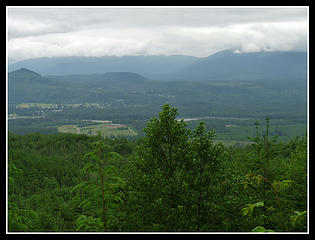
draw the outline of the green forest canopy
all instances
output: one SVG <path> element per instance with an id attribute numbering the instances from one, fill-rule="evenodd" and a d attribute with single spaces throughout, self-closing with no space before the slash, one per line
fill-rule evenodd
<path id="1" fill-rule="evenodd" d="M 242 147 L 228 147 L 215 143 L 215 132 L 206 130 L 203 121 L 193 129 L 188 129 L 184 121 L 175 120 L 178 114 L 177 110 L 169 105 L 164 105 L 158 117 L 151 119 L 147 124 L 144 137 L 137 140 L 111 139 L 94 136 L 67 134 L 58 134 L 46 135 L 35 133 L 21 136 L 9 132 L 8 139 L 9 174 L 8 183 L 8 226 L 10 232 L 44 232 L 49 231 L 66 232 L 87 231 L 100 232 L 104 231 L 115 232 L 153 231 L 174 232 L 248 232 L 252 231 L 305 232 L 307 224 L 307 138 L 297 138 L 286 143 L 278 143 L 276 137 L 269 137 L 270 120 L 266 118 L 265 135 L 257 134 L 249 145 Z"/>

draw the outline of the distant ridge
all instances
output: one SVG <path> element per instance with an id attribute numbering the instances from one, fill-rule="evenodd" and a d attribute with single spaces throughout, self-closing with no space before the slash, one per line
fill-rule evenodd
<path id="1" fill-rule="evenodd" d="M 129 87 L 130 84 L 136 85 L 134 84 L 140 84 L 148 80 L 148 79 L 139 74 L 131 72 L 106 72 L 106 73 L 99 74 L 101 73 L 87 74 L 77 74 L 55 75 L 51 75 L 45 76 L 56 80 L 61 81 L 66 84 L 68 83 L 75 84 L 86 84 L 84 85 L 91 84 L 91 85 L 108 84 L 115 85 L 123 83 L 125 85 L 126 83 Z"/>
<path id="2" fill-rule="evenodd" d="M 9 65 L 9 71 L 13 71 L 22 68 L 22 67 L 34 70 L 42 75 L 54 75 L 77 74 L 87 74 L 111 72 L 133 72 L 149 77 L 153 74 L 158 74 L 172 72 L 182 68 L 190 64 L 199 58 L 191 56 L 173 55 L 169 56 L 159 55 L 155 55 L 151 56 L 114 56 L 92 57 L 56 57 L 46 58 L 48 57 L 28 59 Z"/>
<path id="3" fill-rule="evenodd" d="M 98 101 L 107 101 L 110 96 L 103 91 L 110 90 L 111 93 L 115 88 L 118 89 L 127 90 L 136 89 L 144 83 L 147 79 L 138 74 L 130 72 L 109 72 L 101 74 L 85 74 L 53 76 L 53 75 L 44 77 L 34 71 L 24 68 L 8 73 L 8 82 L 9 102 L 65 102 L 82 102 L 84 98 L 89 99 L 95 99 Z M 104 89 L 101 92 L 100 89 Z"/>
<path id="4" fill-rule="evenodd" d="M 120 79 L 128 80 L 139 81 L 147 79 L 137 73 L 129 72 L 106 72 L 104 75 L 104 77 L 109 79 L 116 80 L 122 80 Z"/>
<path id="5" fill-rule="evenodd" d="M 273 79 L 283 79 L 302 78 L 306 78 L 307 68 L 307 52 L 266 52 L 244 53 L 237 53 L 233 50 L 225 50 L 198 60 L 191 64 L 175 72 L 174 74 L 177 78 L 181 78 L 203 80 L 242 80 Z"/>
<path id="6" fill-rule="evenodd" d="M 307 52 L 266 52 L 266 51 L 251 53 L 238 53 L 234 50 L 224 50 L 204 58 L 200 58 L 189 56 L 176 55 L 170 56 L 128 56 L 80 57 L 67 57 L 39 58 L 26 60 L 9 65 L 9 71 L 25 68 L 34 70 L 42 75 L 67 75 L 90 74 L 102 74 L 112 72 L 129 72 L 135 74 L 139 74 L 146 78 L 158 80 L 243 80 L 276 79 L 287 79 L 306 78 L 307 70 Z"/>
<path id="7" fill-rule="evenodd" d="M 10 72 L 8 73 L 12 75 L 15 75 L 20 76 L 26 78 L 31 78 L 33 77 L 38 78 L 42 77 L 41 75 L 34 71 L 24 68 L 20 68 L 20 69 Z"/>

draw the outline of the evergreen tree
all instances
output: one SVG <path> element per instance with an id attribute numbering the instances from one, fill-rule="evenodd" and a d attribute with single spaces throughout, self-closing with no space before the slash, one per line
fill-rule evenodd
<path id="1" fill-rule="evenodd" d="M 188 130 L 183 120 L 180 121 L 176 120 L 177 109 L 164 104 L 162 111 L 159 115 L 159 119 L 154 118 L 148 124 L 145 130 L 146 134 L 143 145 L 139 149 L 136 156 L 131 163 L 131 174 L 128 180 L 130 187 L 129 203 L 132 207 L 130 211 L 131 229 L 155 231 L 199 231 L 201 227 L 207 220 L 207 208 L 206 203 L 211 199 L 210 186 L 217 162 L 222 155 L 223 151 L 222 147 L 214 147 L 213 142 L 214 132 L 204 133 L 204 125 L 202 124 L 194 131 Z"/>

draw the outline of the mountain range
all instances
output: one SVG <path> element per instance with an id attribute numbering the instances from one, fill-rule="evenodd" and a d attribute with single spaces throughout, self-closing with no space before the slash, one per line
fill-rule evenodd
<path id="1" fill-rule="evenodd" d="M 307 56 L 306 52 L 268 52 L 246 53 L 238 53 L 228 50 L 226 51 L 222 51 L 208 57 L 200 59 L 178 71 L 174 74 L 179 78 L 182 78 L 204 80 L 245 80 L 268 79 L 285 79 L 306 78 L 307 70 Z"/>
<path id="2" fill-rule="evenodd" d="M 9 71 L 13 71 L 22 68 L 30 69 L 44 75 L 57 75 L 80 74 L 87 74 L 111 72 L 132 72 L 144 75 L 153 75 L 175 71 L 194 62 L 198 58 L 190 56 L 184 56 L 178 55 L 166 56 L 163 55 L 159 56 L 114 56 L 92 57 L 66 57 L 34 58 L 25 60 L 9 65 Z"/>
<path id="3" fill-rule="evenodd" d="M 95 74 L 110 72 L 131 72 L 142 75 L 146 78 L 157 80 L 200 80 L 204 81 L 209 80 L 248 80 L 271 79 L 292 79 L 301 78 L 305 79 L 307 75 L 307 52 L 267 52 L 245 53 L 238 53 L 234 50 L 225 50 L 204 58 L 199 58 L 191 56 L 176 55 L 170 56 L 128 56 L 80 57 L 65 57 L 37 58 L 25 60 L 9 65 L 9 72 L 24 68 L 32 70 L 42 75 L 60 75 Z"/>

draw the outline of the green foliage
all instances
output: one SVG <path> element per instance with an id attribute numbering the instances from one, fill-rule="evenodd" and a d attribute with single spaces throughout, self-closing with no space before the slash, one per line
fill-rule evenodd
<path id="1" fill-rule="evenodd" d="M 138 220 L 130 223 L 135 224 L 142 218 L 144 222 L 140 224 L 145 228 L 152 229 L 152 226 L 159 226 L 160 230 L 172 231 L 177 230 L 179 209 L 175 207 L 183 201 L 185 194 L 185 187 L 182 169 L 189 156 L 186 152 L 189 148 L 188 141 L 188 134 L 183 121 L 176 121 L 177 110 L 168 105 L 164 105 L 163 110 L 159 115 L 159 119 L 153 118 L 147 125 L 145 131 L 147 136 L 144 140 L 144 144 L 138 150 L 137 155 L 131 163 L 131 175 L 128 181 L 131 185 L 131 192 L 138 201 L 133 203 L 142 209 L 135 214 L 139 215 Z"/>
<path id="2" fill-rule="evenodd" d="M 15 202 L 10 202 L 9 205 L 8 217 L 9 221 L 9 231 L 17 232 L 24 231 L 34 231 L 35 227 L 34 225 L 37 223 L 38 219 L 38 213 L 32 210 L 28 210 L 19 208 Z"/>
<path id="3" fill-rule="evenodd" d="M 243 216 L 247 216 L 245 215 L 251 216 L 253 212 L 254 208 L 258 207 L 262 207 L 264 206 L 264 202 L 260 202 L 252 204 L 247 204 L 241 211 Z"/>
<path id="4" fill-rule="evenodd" d="M 93 188 L 87 181 L 82 181 L 87 175 L 81 175 L 80 170 L 91 163 L 88 157 L 84 158 L 84 155 L 92 149 L 90 144 L 98 140 L 97 137 L 89 137 L 80 135 L 64 134 L 53 135 L 31 134 L 22 136 L 13 134 L 9 132 L 8 139 L 8 163 L 8 209 L 9 231 L 75 231 L 75 221 L 82 213 L 88 216 L 92 214 L 94 218 L 101 215 L 95 210 L 95 206 L 99 206 L 100 202 L 94 193 L 97 193 L 97 188 Z M 131 154 L 134 151 L 135 145 L 128 142 L 108 139 L 104 139 L 105 144 L 113 148 L 119 143 L 119 148 L 122 152 Z M 115 160 L 113 155 L 113 161 L 120 166 L 119 171 L 125 170 L 126 166 L 125 159 Z M 119 186 L 115 185 L 110 187 L 113 191 L 123 184 L 123 180 L 119 179 L 119 176 L 115 175 L 111 183 L 119 182 Z M 97 200 L 91 204 L 86 202 L 79 206 L 88 197 Z M 114 201 L 119 201 L 118 194 Z M 84 169 L 89 173 L 92 169 Z M 92 180 L 95 176 L 91 176 L 88 180 Z"/>
<path id="5" fill-rule="evenodd" d="M 290 216 L 290 223 L 292 224 L 293 230 L 300 227 L 304 228 L 305 226 L 305 222 L 304 222 L 306 219 L 307 215 L 307 211 L 299 212 L 301 211 L 294 211 L 294 214 Z"/>
<path id="6" fill-rule="evenodd" d="M 293 181 L 291 180 L 284 180 L 280 181 L 275 181 L 273 184 L 278 191 L 281 192 L 290 186 Z"/>
<path id="7" fill-rule="evenodd" d="M 292 206 L 292 201 L 290 205 L 288 199 L 292 199 L 292 189 L 294 192 L 294 185 L 296 185 L 295 181 L 290 179 L 280 180 L 274 180 L 288 177 L 288 172 L 290 166 L 287 159 L 282 166 L 279 166 L 279 160 L 280 156 L 276 156 L 280 151 L 281 144 L 277 144 L 275 138 L 270 143 L 269 138 L 270 119 L 266 117 L 266 130 L 265 135 L 263 138 L 258 135 L 258 122 L 255 123 L 256 131 L 256 137 L 253 139 L 254 143 L 252 151 L 256 154 L 253 156 L 260 156 L 255 158 L 255 162 L 259 163 L 250 171 L 255 171 L 247 174 L 244 180 L 244 189 L 251 187 L 260 199 L 264 199 L 265 209 L 263 213 L 260 213 L 264 223 L 279 231 L 288 231 L 290 228 L 288 222 L 295 218 L 289 215 L 288 209 L 295 209 Z M 243 215 L 251 215 L 254 205 L 248 204 L 242 211 Z M 284 174 L 280 174 L 275 170 L 281 167 Z M 303 161 L 306 161 L 306 155 L 304 155 Z M 304 202 L 306 195 L 299 195 L 304 197 Z M 275 221 L 278 217 L 281 221 Z M 304 187 L 306 187 L 306 182 L 303 183 Z M 302 151 L 307 150 L 304 147 Z M 285 168 L 287 171 L 283 171 Z M 259 185 L 263 185 L 260 188 Z M 297 208 L 299 205 L 295 205 Z"/>
<path id="8" fill-rule="evenodd" d="M 92 151 L 85 154 L 83 158 L 88 161 L 84 167 L 80 171 L 81 175 L 86 179 L 74 187 L 71 191 L 85 190 L 86 194 L 86 198 L 77 207 L 88 213 L 92 206 L 95 208 L 99 203 L 99 199 L 101 199 L 102 213 L 103 231 L 107 231 L 107 219 L 111 217 L 108 213 L 108 207 L 110 207 L 110 202 L 118 201 L 123 202 L 119 196 L 113 194 L 113 191 L 121 187 L 125 184 L 122 178 L 117 176 L 117 170 L 114 164 L 123 157 L 121 155 L 115 152 L 107 152 L 112 148 L 108 145 L 106 145 L 101 139 L 100 135 L 98 135 L 99 140 L 90 144 Z M 83 229 L 87 230 L 92 229 L 98 229 L 90 226 L 91 222 L 95 225 L 95 221 L 100 219 L 91 217 L 81 216 L 77 220 L 77 229 Z"/>
<path id="9" fill-rule="evenodd" d="M 178 120 L 178 110 L 166 104 L 157 118 L 153 118 L 147 125 L 144 138 L 138 140 L 124 139 L 105 139 L 100 136 L 90 136 L 70 134 L 45 135 L 36 133 L 24 135 L 8 134 L 8 221 L 9 231 L 34 232 L 48 231 L 55 232 L 93 231 L 97 232 L 104 231 L 104 218 L 107 231 L 185 231 L 209 231 L 246 232 L 250 231 L 305 232 L 307 227 L 307 138 L 297 138 L 287 142 L 278 143 L 274 137 L 261 136 L 260 125 L 256 124 L 257 133 L 251 144 L 240 147 L 232 146 L 226 147 L 216 141 L 216 131 L 207 131 L 209 122 L 199 122 L 193 127 L 188 127 L 185 121 Z M 272 132 L 272 125 L 269 126 L 268 134 Z"/>
<path id="10" fill-rule="evenodd" d="M 261 226 L 258 226 L 256 227 L 252 230 L 250 231 L 253 232 L 276 232 L 273 230 L 268 229 L 268 230 Z"/>
<path id="11" fill-rule="evenodd" d="M 99 232 L 103 230 L 103 224 L 101 219 L 99 218 L 94 218 L 90 216 L 88 217 L 84 215 L 80 215 L 76 221 L 76 231 L 80 231 Z"/>
<path id="12" fill-rule="evenodd" d="M 145 141 L 138 150 L 137 155 L 131 163 L 131 174 L 128 179 L 130 186 L 130 191 L 132 195 L 129 199 L 129 204 L 137 206 L 138 211 L 134 214 L 136 219 L 131 220 L 130 225 L 136 228 L 137 224 L 144 230 L 173 231 L 189 230 L 198 231 L 207 227 L 209 220 L 209 208 L 208 203 L 214 197 L 209 186 L 216 183 L 214 182 L 219 163 L 224 157 L 224 149 L 222 145 L 213 144 L 214 132 L 209 132 L 205 133 L 205 127 L 203 123 L 194 131 L 187 130 L 185 122 L 176 120 L 177 109 L 173 108 L 168 105 L 164 105 L 162 111 L 159 115 L 159 119 L 154 118 L 147 124 Z M 137 198 L 137 203 L 132 200 Z M 143 222 L 138 221 L 143 218 Z"/>

